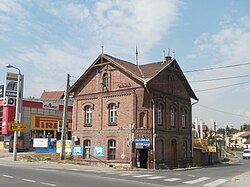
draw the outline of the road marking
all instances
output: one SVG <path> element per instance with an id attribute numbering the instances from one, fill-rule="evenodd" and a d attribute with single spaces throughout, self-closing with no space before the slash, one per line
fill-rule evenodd
<path id="1" fill-rule="evenodd" d="M 132 173 L 121 173 L 123 174 L 119 174 L 119 176 L 126 176 L 135 175 Z"/>
<path id="2" fill-rule="evenodd" d="M 188 184 L 193 184 L 204 181 L 210 179 L 210 177 L 202 177 L 195 180 L 192 180 L 183 182 L 183 183 Z"/>
<path id="3" fill-rule="evenodd" d="M 70 169 L 68 170 L 75 171 L 79 171 L 81 169 Z"/>
<path id="4" fill-rule="evenodd" d="M 190 177 L 195 177 L 195 175 L 186 175 Z"/>
<path id="5" fill-rule="evenodd" d="M 86 172 L 95 172 L 97 170 L 83 170 Z"/>
<path id="6" fill-rule="evenodd" d="M 41 182 L 41 184 L 49 186 L 55 186 L 57 185 L 49 183 Z"/>
<path id="7" fill-rule="evenodd" d="M 156 179 L 165 178 L 165 176 L 155 176 L 151 177 L 146 178 L 148 179 Z"/>
<path id="8" fill-rule="evenodd" d="M 22 180 L 28 182 L 33 182 L 33 183 L 37 181 L 29 179 L 27 179 L 23 178 Z"/>
<path id="9" fill-rule="evenodd" d="M 13 176 L 7 175 L 1 175 L 4 177 L 9 178 L 13 178 Z"/>
<path id="10" fill-rule="evenodd" d="M 154 175 L 145 174 L 143 175 L 139 175 L 131 176 L 136 178 L 149 177 Z"/>
<path id="11" fill-rule="evenodd" d="M 220 179 L 216 180 L 212 182 L 208 183 L 202 186 L 210 187 L 214 187 L 224 183 L 228 181 L 229 180 L 223 179 Z"/>
<path id="12" fill-rule="evenodd" d="M 164 179 L 164 181 L 172 182 L 177 181 L 182 179 L 178 178 L 167 178 L 169 179 Z"/>

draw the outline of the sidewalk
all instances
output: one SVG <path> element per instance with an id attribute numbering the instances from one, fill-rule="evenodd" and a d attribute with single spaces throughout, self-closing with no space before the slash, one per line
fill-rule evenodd
<path id="1" fill-rule="evenodd" d="M 246 172 L 242 174 L 231 179 L 230 186 L 231 187 L 240 187 L 249 186 L 250 180 L 249 175 L 250 177 L 250 171 L 248 172 Z"/>
<path id="2" fill-rule="evenodd" d="M 0 150 L 0 158 L 9 157 L 13 157 L 13 153 L 8 151 L 9 150 Z M 17 155 L 26 155 L 35 154 L 35 152 L 17 152 Z"/>

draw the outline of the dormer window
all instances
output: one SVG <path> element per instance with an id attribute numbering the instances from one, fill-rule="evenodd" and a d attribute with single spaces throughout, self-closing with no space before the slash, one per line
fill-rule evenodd
<path id="1" fill-rule="evenodd" d="M 103 76 L 103 86 L 104 88 L 108 88 L 109 82 L 108 78 L 108 74 L 106 72 Z"/>

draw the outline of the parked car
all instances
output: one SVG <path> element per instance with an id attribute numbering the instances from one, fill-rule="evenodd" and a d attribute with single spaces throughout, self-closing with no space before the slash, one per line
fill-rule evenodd
<path id="1" fill-rule="evenodd" d="M 250 159 L 250 149 L 244 149 L 242 155 L 243 155 L 243 159 Z"/>

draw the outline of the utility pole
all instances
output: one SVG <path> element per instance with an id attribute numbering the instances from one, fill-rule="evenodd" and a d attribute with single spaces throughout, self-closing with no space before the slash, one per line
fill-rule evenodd
<path id="1" fill-rule="evenodd" d="M 129 141 L 130 155 L 130 166 L 132 169 L 133 161 L 132 151 L 133 147 L 134 135 L 133 128 L 134 130 L 134 123 L 130 123 L 132 124 L 129 124 L 129 131 L 130 129 L 129 137 Z"/>
<path id="2" fill-rule="evenodd" d="M 71 75 L 67 74 L 67 81 L 65 93 L 64 99 L 64 103 L 63 120 L 62 128 L 61 139 L 61 145 L 60 156 L 60 160 L 64 160 L 65 158 L 65 142 L 66 128 L 67 120 L 68 110 L 68 106 L 69 92 L 69 88 L 70 76 Z"/>

